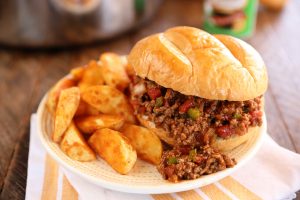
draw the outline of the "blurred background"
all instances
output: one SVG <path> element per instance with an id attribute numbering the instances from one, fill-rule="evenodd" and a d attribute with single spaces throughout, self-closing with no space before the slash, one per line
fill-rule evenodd
<path id="1" fill-rule="evenodd" d="M 0 43 L 7 46 L 34 48 L 57 47 L 61 47 L 86 44 L 96 41 L 105 40 L 118 36 L 133 29 L 137 29 L 146 22 L 150 22 L 162 6 L 163 0 L 11 0 L 11 1 L 0 1 Z M 214 33 L 224 33 L 244 38 L 248 38 L 253 35 L 255 27 L 257 11 L 260 4 L 269 9 L 278 11 L 284 8 L 287 0 L 262 0 L 259 2 L 256 0 L 209 0 L 203 1 L 199 0 L 192 3 L 194 7 L 191 7 L 191 2 L 188 1 L 181 5 L 182 10 L 176 10 L 170 7 L 171 10 L 165 10 L 170 18 L 174 19 L 179 16 L 183 17 L 181 21 L 176 20 L 173 25 L 192 25 L 198 27 L 202 27 L 209 32 Z M 168 20 L 167 16 L 161 16 L 164 20 Z M 152 31 L 160 31 L 159 26 Z M 164 25 L 171 25 L 172 21 L 170 21 Z M 194 13 L 192 10 L 199 9 Z"/>
<path id="2" fill-rule="evenodd" d="M 160 5 L 161 0 L 70 0 L 13 0 L 11 1 L 1 1 L 0 11 L 1 15 L 0 19 L 0 27 L 7 27 L 0 34 L 0 39 L 1 43 L 12 46 L 35 47 L 49 47 L 66 46 L 90 43 L 97 40 L 105 40 L 119 35 L 140 25 L 154 15 Z"/>
<path id="3" fill-rule="evenodd" d="M 0 0 L 0 138 L 0 145 L 2 149 L 0 164 L 0 183 L 1 199 L 23 199 L 25 194 L 29 137 L 29 123 L 31 114 L 35 112 L 42 97 L 54 83 L 67 74 L 71 68 L 84 65 L 93 59 L 98 59 L 101 53 L 110 51 L 123 55 L 128 54 L 135 42 L 148 35 L 163 31 L 170 27 L 183 25 L 201 28 L 211 33 L 221 33 L 230 34 L 244 39 L 260 52 L 266 64 L 269 75 L 269 88 L 265 95 L 268 126 L 268 132 L 281 146 L 296 152 L 300 152 L 300 100 L 300 55 L 300 27 L 300 0 L 294 0 L 189 0 Z"/>

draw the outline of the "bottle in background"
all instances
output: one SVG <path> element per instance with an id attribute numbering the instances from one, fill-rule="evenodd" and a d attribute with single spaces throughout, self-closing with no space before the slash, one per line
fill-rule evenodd
<path id="1" fill-rule="evenodd" d="M 218 34 L 228 34 L 236 37 L 243 38 L 247 38 L 251 37 L 254 32 L 256 23 L 257 5 L 258 4 L 257 0 L 206 0 L 204 7 L 204 26 L 203 28 L 207 31 L 211 33 Z"/>

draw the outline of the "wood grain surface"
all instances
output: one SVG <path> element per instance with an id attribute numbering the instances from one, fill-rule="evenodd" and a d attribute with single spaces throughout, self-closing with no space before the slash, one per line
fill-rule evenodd
<path id="1" fill-rule="evenodd" d="M 143 37 L 153 33 L 162 31 L 172 26 L 183 25 L 201 27 L 203 19 L 202 12 L 202 2 L 198 0 L 166 0 L 162 5 L 152 21 L 135 31 L 128 33 L 113 40 L 92 45 L 65 49 L 35 50 L 0 48 L 0 145 L 1 149 L 0 160 L 0 186 L 1 194 L 0 199 L 24 199 L 26 187 L 27 165 L 29 138 L 29 125 L 31 113 L 36 112 L 39 101 L 49 88 L 72 68 L 86 63 L 92 59 L 96 59 L 102 52 L 111 51 L 122 54 L 127 54 L 135 42 Z M 293 151 L 300 153 L 300 100 L 300 54 L 300 30 L 299 26 L 300 22 L 300 1 L 291 0 L 283 11 L 279 12 L 269 11 L 263 8 L 259 9 L 256 32 L 254 36 L 248 40 L 262 55 L 268 68 L 269 78 L 269 87 L 266 95 L 266 109 L 269 134 L 282 146 Z M 1 27 L 0 31 L 6 31 Z"/>

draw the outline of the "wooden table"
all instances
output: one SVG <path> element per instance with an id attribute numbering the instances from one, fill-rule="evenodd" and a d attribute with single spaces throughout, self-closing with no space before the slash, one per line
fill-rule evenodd
<path id="1" fill-rule="evenodd" d="M 185 25 L 197 27 L 201 27 L 202 21 L 202 1 L 192 0 L 187 1 L 179 0 L 166 0 L 157 14 L 152 21 L 135 32 L 128 33 L 111 41 L 83 47 L 45 51 L 37 50 L 0 49 L 0 145 L 1 149 L 0 160 L 0 177 L 1 199 L 24 199 L 26 185 L 29 138 L 29 126 L 31 114 L 35 112 L 42 97 L 50 87 L 73 67 L 87 63 L 91 59 L 97 58 L 102 52 L 111 51 L 126 55 L 136 41 L 149 34 L 162 31 L 169 27 L 180 25 Z M 300 68 L 300 27 L 300 14 L 299 10 L 300 1 L 291 0 L 283 12 L 275 13 L 260 8 L 258 16 L 256 35 L 248 41 L 262 54 L 268 69 L 269 77 L 269 86 L 266 96 L 266 110 L 268 121 L 268 133 L 282 146 L 290 150 L 300 153 Z"/>

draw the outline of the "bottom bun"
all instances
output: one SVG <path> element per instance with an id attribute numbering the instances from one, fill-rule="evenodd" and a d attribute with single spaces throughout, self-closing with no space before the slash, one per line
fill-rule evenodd
<path id="1" fill-rule="evenodd" d="M 248 130 L 244 135 L 238 136 L 240 135 L 235 135 L 227 139 L 223 139 L 219 137 L 212 141 L 211 146 L 216 149 L 217 149 L 222 152 L 225 152 L 230 151 L 244 143 L 250 139 L 258 134 L 262 133 L 261 132 L 262 127 L 256 126 L 258 127 L 252 127 L 248 128 Z"/>
<path id="2" fill-rule="evenodd" d="M 256 136 L 256 135 L 261 133 L 262 126 L 260 127 L 256 126 L 258 127 L 252 127 L 248 128 L 248 130 L 246 134 L 240 136 L 236 135 L 233 136 L 227 139 L 223 139 L 219 137 L 217 137 L 211 141 L 211 146 L 216 149 L 217 149 L 222 152 L 230 151 L 242 144 L 248 140 L 252 137 Z M 149 129 L 153 132 L 162 140 L 168 144 L 174 147 L 175 141 L 174 139 L 169 137 L 167 132 L 161 128 L 156 128 L 155 124 L 153 122 L 149 121 L 148 120 L 146 116 L 137 116 L 138 119 L 141 124 L 145 127 Z"/>

